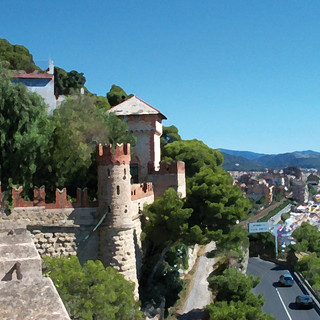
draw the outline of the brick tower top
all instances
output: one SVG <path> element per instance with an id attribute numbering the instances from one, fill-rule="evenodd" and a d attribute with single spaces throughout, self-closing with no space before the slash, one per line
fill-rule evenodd
<path id="1" fill-rule="evenodd" d="M 112 165 L 119 164 L 130 164 L 131 159 L 130 152 L 130 144 L 116 144 L 115 148 L 112 148 L 112 145 L 103 145 L 99 144 L 98 146 L 97 144 L 97 160 L 98 166 L 104 166 L 112 164 Z"/>

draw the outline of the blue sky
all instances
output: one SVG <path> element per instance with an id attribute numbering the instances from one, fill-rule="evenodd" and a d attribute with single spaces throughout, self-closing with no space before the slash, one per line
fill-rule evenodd
<path id="1" fill-rule="evenodd" d="M 168 118 L 163 125 L 176 125 L 183 139 L 200 139 L 211 147 L 266 153 L 283 153 L 310 149 L 319 152 L 320 124 L 320 1 L 316 0 L 241 0 L 163 0 L 159 1 L 145 0 L 62 0 L 49 1 L 45 0 L 2 0 L 0 4 L 0 37 L 7 39 L 10 43 L 24 45 L 30 50 L 36 63 L 52 59 L 56 65 L 68 71 L 73 70 L 84 73 L 87 80 L 86 85 L 90 92 L 105 96 L 113 84 L 121 86 L 128 94 L 132 93 L 162 111 Z"/>

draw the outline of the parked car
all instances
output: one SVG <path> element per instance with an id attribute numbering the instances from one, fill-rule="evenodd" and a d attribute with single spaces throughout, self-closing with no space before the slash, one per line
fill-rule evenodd
<path id="1" fill-rule="evenodd" d="M 279 283 L 283 286 L 293 286 L 294 282 L 293 277 L 292 278 L 291 274 L 285 274 L 281 275 L 279 279 Z"/>
<path id="2" fill-rule="evenodd" d="M 297 308 L 313 308 L 314 306 L 314 302 L 310 295 L 300 294 L 302 295 L 297 296 L 296 299 L 296 304 Z"/>

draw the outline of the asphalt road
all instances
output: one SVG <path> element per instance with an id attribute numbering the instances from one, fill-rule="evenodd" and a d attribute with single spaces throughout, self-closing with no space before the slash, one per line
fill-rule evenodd
<path id="1" fill-rule="evenodd" d="M 262 308 L 263 312 L 272 314 L 276 320 L 319 320 L 320 316 L 315 309 L 305 310 L 298 310 L 295 305 L 295 297 L 303 292 L 296 281 L 292 287 L 280 287 L 277 283 L 281 274 L 288 273 L 290 272 L 283 267 L 274 263 L 263 260 L 259 258 L 254 257 L 249 259 L 247 274 L 257 276 L 261 278 L 260 283 L 252 290 L 256 294 L 262 293 L 267 301 Z"/>

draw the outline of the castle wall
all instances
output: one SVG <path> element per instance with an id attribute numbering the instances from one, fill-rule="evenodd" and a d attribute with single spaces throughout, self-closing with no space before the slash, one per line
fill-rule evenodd
<path id="1" fill-rule="evenodd" d="M 181 160 L 177 162 L 168 163 L 164 162 L 161 162 L 159 171 L 154 171 L 154 169 L 149 166 L 149 179 L 153 184 L 154 191 L 154 195 L 155 199 L 159 197 L 169 188 L 173 188 L 180 194 L 182 198 L 186 197 L 186 191 L 185 168 L 185 164 Z"/>
<path id="2" fill-rule="evenodd" d="M 30 232 L 35 245 L 38 252 L 42 257 L 47 256 L 56 256 L 65 255 L 63 256 L 77 255 L 81 262 L 98 258 L 98 248 L 99 244 L 97 232 L 91 231 L 98 222 L 98 217 L 97 208 L 84 208 L 74 209 L 70 208 L 58 209 L 46 209 L 43 207 L 20 207 L 14 208 L 9 216 L 3 214 L 0 218 L 4 220 L 19 221 L 22 219 L 26 220 L 27 228 Z"/>

